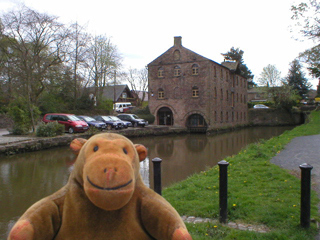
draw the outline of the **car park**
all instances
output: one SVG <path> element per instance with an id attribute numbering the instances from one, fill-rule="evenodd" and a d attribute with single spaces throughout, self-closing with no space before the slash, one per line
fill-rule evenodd
<path id="1" fill-rule="evenodd" d="M 80 119 L 86 122 L 89 126 L 90 127 L 94 127 L 102 131 L 102 130 L 106 129 L 106 123 L 102 122 L 103 121 L 98 121 L 95 119 L 89 116 L 76 116 Z"/>
<path id="2" fill-rule="evenodd" d="M 94 116 L 93 118 L 99 121 L 101 121 L 105 123 L 106 123 L 106 128 L 109 130 L 114 129 L 118 129 L 116 130 L 124 128 L 124 123 L 123 125 L 122 121 L 118 121 L 114 120 L 108 116 L 98 115 L 100 116 Z"/>
<path id="3" fill-rule="evenodd" d="M 118 117 L 118 118 L 125 121 L 130 121 L 132 123 L 133 127 L 141 126 L 142 127 L 148 126 L 148 121 L 145 120 L 138 117 L 137 115 L 133 114 L 120 114 L 116 116 Z"/>
<path id="4" fill-rule="evenodd" d="M 269 107 L 263 104 L 256 104 L 256 106 L 255 104 L 253 108 L 258 109 L 264 109 L 262 108 L 266 109 L 269 108 Z"/>
<path id="5" fill-rule="evenodd" d="M 132 127 L 133 126 L 131 122 L 129 121 L 122 120 L 120 119 L 116 116 L 109 116 L 110 118 L 114 120 L 123 122 L 124 126 L 124 128 Z"/>
<path id="6" fill-rule="evenodd" d="M 80 132 L 84 132 L 88 130 L 89 128 L 88 124 L 84 121 L 72 114 L 60 113 L 47 113 L 49 114 L 45 114 L 42 120 L 45 123 L 57 121 L 59 124 L 63 124 L 65 127 L 65 131 L 70 132 L 68 133 Z"/>

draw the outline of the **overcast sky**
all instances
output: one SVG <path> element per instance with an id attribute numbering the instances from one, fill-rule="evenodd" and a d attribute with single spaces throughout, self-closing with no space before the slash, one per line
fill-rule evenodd
<path id="1" fill-rule="evenodd" d="M 196 1 L 184 0 L 163 0 L 159 1 L 149 0 L 51 0 L 0 0 L 0 8 L 1 14 L 15 8 L 19 3 L 23 3 L 28 7 L 43 12 L 60 17 L 59 20 L 64 23 L 78 22 L 82 25 L 88 24 L 88 32 L 99 35 L 104 34 L 112 39 L 112 41 L 118 48 L 123 57 L 125 67 L 141 69 L 168 49 L 173 45 L 174 36 L 181 36 L 183 46 L 203 56 L 219 63 L 223 61 L 221 54 L 229 51 L 231 47 L 239 48 L 244 51 L 244 62 L 255 76 L 254 81 L 257 81 L 264 67 L 270 64 L 275 65 L 284 78 L 288 73 L 289 65 L 300 53 L 316 44 L 310 42 L 293 40 L 297 33 L 290 33 L 290 25 L 293 25 L 291 7 L 292 3 L 299 3 L 299 0 L 270 0 L 266 1 L 252 0 L 229 0 L 225 1 L 217 0 L 200 0 Z M 309 79 L 315 89 L 319 81 Z"/>

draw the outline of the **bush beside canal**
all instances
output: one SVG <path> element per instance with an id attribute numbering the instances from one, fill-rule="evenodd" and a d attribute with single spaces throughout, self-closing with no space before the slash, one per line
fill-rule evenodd
<path id="1" fill-rule="evenodd" d="M 189 230 L 195 239 L 313 239 L 317 231 L 316 224 L 312 223 L 310 229 L 306 230 L 300 227 L 300 179 L 279 167 L 269 162 L 278 153 L 294 138 L 300 136 L 320 134 L 320 112 L 312 112 L 308 123 L 297 127 L 267 141 L 262 141 L 256 144 L 250 144 L 238 154 L 224 159 L 230 163 L 228 170 L 228 221 L 259 225 L 264 224 L 272 231 L 264 233 L 249 231 L 243 231 L 229 228 L 223 225 L 210 223 L 187 224 Z M 186 180 L 173 185 L 163 191 L 163 196 L 183 215 L 219 219 L 219 182 L 218 178 L 219 172 L 218 165 L 203 172 L 191 176 Z M 318 220 L 318 197 L 313 190 L 311 204 L 311 218 Z"/>

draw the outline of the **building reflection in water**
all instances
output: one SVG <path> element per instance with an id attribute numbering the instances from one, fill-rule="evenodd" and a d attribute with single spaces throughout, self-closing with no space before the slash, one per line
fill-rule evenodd
<path id="1" fill-rule="evenodd" d="M 153 188 L 153 168 L 152 159 L 158 157 L 162 159 L 162 186 L 165 187 L 175 182 L 180 181 L 195 173 L 211 168 L 226 157 L 236 154 L 243 148 L 249 144 L 259 141 L 261 139 L 268 139 L 274 136 L 279 135 L 285 131 L 294 128 L 292 127 L 256 127 L 252 128 L 248 128 L 222 134 L 211 135 L 199 134 L 195 134 L 179 136 L 168 135 L 164 136 L 157 136 L 152 138 L 148 137 L 142 138 L 134 138 L 131 140 L 135 143 L 139 143 L 145 145 L 148 149 L 148 159 L 144 160 L 150 164 L 141 163 L 143 167 L 141 171 L 144 181 Z"/>
<path id="2" fill-rule="evenodd" d="M 293 127 L 268 127 L 260 128 L 254 127 L 228 133 L 208 136 L 204 134 L 181 135 L 177 136 L 171 135 L 140 138 L 131 138 L 133 142 L 145 145 L 148 149 L 148 158 L 144 161 L 140 163 L 142 177 L 147 185 L 153 188 L 153 168 L 152 159 L 158 157 L 162 159 L 162 185 L 165 187 L 175 182 L 180 181 L 195 173 L 205 170 L 213 166 L 226 157 L 237 153 L 248 144 L 257 141 L 262 138 L 267 139 L 275 135 L 279 135 L 284 131 Z M 1 157 L 0 166 L 0 198 L 1 206 L 5 206 L 0 209 L 0 239 L 5 239 L 13 224 L 26 209 L 35 202 L 42 198 L 51 194 L 65 185 L 68 179 L 75 157 L 68 147 L 65 147 L 5 157 Z"/>

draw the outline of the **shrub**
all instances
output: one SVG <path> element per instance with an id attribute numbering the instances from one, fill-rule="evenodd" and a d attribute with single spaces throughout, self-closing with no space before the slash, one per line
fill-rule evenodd
<path id="1" fill-rule="evenodd" d="M 57 122 L 50 122 L 46 124 L 42 123 L 38 126 L 36 132 L 36 136 L 41 137 L 53 137 L 58 135 L 62 135 L 64 133 L 65 129 L 64 125 L 60 124 Z"/>
<path id="2" fill-rule="evenodd" d="M 18 135 L 28 134 L 32 126 L 33 128 L 32 118 L 33 117 L 33 119 L 38 119 L 39 115 L 40 117 L 40 112 L 38 108 L 34 105 L 28 106 L 26 102 L 23 98 L 18 98 L 10 103 L 9 108 L 9 115 L 12 119 L 14 123 L 13 130 L 12 128 L 12 133 Z M 31 110 L 33 115 L 33 116 L 31 114 Z"/>

